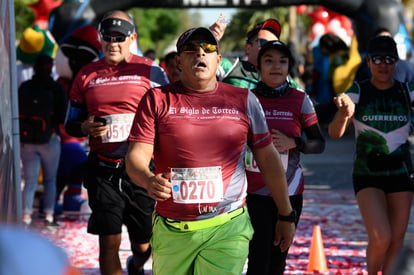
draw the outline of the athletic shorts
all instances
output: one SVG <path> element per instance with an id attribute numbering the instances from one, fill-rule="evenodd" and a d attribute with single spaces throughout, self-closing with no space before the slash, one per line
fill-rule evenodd
<path id="1" fill-rule="evenodd" d="M 153 255 L 153 273 L 157 275 L 194 275 L 192 274 L 203 275 L 223 274 L 230 275 L 238 275 L 242 274 L 244 266 L 248 253 L 249 242 L 253 235 L 253 231 L 246 208 L 243 213 L 221 225 L 192 231 L 181 231 L 167 224 L 165 219 L 154 212 L 153 233 L 151 240 L 151 244 Z"/>
<path id="2" fill-rule="evenodd" d="M 155 201 L 147 194 L 146 190 L 138 186 L 131 181 L 127 175 L 123 166 L 121 168 L 115 169 L 100 166 L 94 155 L 88 156 L 88 167 L 85 178 L 84 184 L 88 192 L 89 205 L 92 211 L 88 224 L 88 233 L 99 235 L 110 235 L 122 233 L 122 226 L 125 225 L 128 231 L 130 240 L 136 243 L 146 243 L 150 240 L 152 228 L 152 214 L 154 209 Z"/>
<path id="3" fill-rule="evenodd" d="M 381 190 L 385 193 L 406 192 L 414 192 L 414 184 L 411 178 L 406 174 L 399 174 L 401 175 L 379 176 L 365 176 L 353 175 L 353 184 L 355 195 L 361 190 L 365 188 L 376 188 Z"/>

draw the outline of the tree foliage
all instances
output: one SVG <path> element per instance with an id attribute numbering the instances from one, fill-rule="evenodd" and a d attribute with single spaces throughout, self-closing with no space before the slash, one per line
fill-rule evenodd
<path id="1" fill-rule="evenodd" d="M 138 32 L 140 48 L 144 51 L 150 49 L 156 50 L 158 57 L 164 56 L 164 51 L 170 44 L 174 43 L 175 40 L 184 29 L 189 26 L 191 21 L 187 11 L 178 9 L 147 9 L 135 8 L 128 11 L 129 13 L 133 15 L 135 21 L 138 27 Z"/>
<path id="2" fill-rule="evenodd" d="M 288 42 L 289 38 L 289 35 L 294 35 L 289 33 L 288 7 L 277 7 L 270 9 L 263 10 L 243 9 L 239 9 L 234 15 L 229 24 L 220 45 L 224 54 L 244 54 L 244 48 L 247 32 L 258 23 L 270 18 L 277 19 L 280 23 L 282 28 L 280 40 Z M 309 28 L 310 20 L 307 15 L 302 15 L 297 18 L 302 23 L 298 24 L 305 29 Z"/>
<path id="3" fill-rule="evenodd" d="M 31 26 L 34 21 L 35 17 L 34 13 L 33 12 L 28 6 L 29 3 L 32 3 L 37 1 L 19 0 L 14 0 L 15 19 L 16 39 L 19 39 L 26 28 Z"/>

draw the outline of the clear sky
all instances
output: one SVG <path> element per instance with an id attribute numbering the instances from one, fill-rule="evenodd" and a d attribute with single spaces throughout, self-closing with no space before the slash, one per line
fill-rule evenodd
<path id="1" fill-rule="evenodd" d="M 190 9 L 190 12 L 194 12 L 196 11 L 201 13 L 202 17 L 202 21 L 201 21 L 204 26 L 206 26 L 210 25 L 219 17 L 220 13 L 223 13 L 226 17 L 226 19 L 230 20 L 232 15 L 236 12 L 236 9 L 232 8 L 200 8 L 196 9 Z"/>

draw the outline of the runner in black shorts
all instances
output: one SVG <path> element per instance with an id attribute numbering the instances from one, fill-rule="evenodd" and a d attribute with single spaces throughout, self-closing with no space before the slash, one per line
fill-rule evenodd
<path id="1" fill-rule="evenodd" d="M 139 243 L 145 243 L 149 241 L 151 234 L 151 220 L 154 204 L 154 200 L 150 198 L 144 189 L 134 184 L 125 173 L 124 162 L 123 158 L 110 160 L 106 156 L 104 161 L 102 155 L 91 153 L 88 159 L 88 174 L 84 180 L 84 184 L 88 191 L 89 204 L 92 210 L 92 214 L 89 221 L 88 228 L 89 233 L 100 235 L 105 235 L 120 234 L 122 231 L 122 225 L 126 224 L 131 241 Z M 119 163 L 119 167 L 115 166 Z"/>
<path id="2" fill-rule="evenodd" d="M 130 45 L 136 42 L 137 35 L 133 20 L 123 11 L 113 11 L 103 16 L 98 28 L 101 38 L 102 50 L 105 57 L 83 67 L 74 79 L 69 96 L 69 105 L 66 118 L 65 127 L 69 134 L 75 136 L 89 136 L 90 151 L 84 184 L 88 191 L 89 203 L 92 210 L 88 226 L 88 232 L 99 235 L 99 260 L 101 274 L 105 275 L 122 274 L 122 268 L 119 253 L 122 237 L 122 225 L 125 224 L 128 230 L 133 254 L 127 260 L 128 274 L 143 274 L 143 268 L 144 264 L 151 254 L 149 241 L 151 234 L 151 215 L 155 202 L 147 196 L 146 191 L 131 181 L 125 173 L 124 158 L 128 148 L 127 140 L 138 103 L 149 88 L 169 83 L 163 70 L 152 60 L 130 53 Z"/>
<path id="3" fill-rule="evenodd" d="M 375 36 L 368 45 L 366 61 L 371 72 L 371 78 L 354 83 L 347 91 L 333 99 L 339 110 L 328 128 L 331 138 L 340 138 L 352 121 L 355 130 L 356 144 L 356 155 L 353 168 L 353 180 L 357 203 L 368 234 L 368 241 L 366 256 L 368 275 L 376 274 L 380 271 L 384 274 L 391 274 L 391 267 L 404 239 L 408 224 L 413 196 L 413 170 L 409 143 L 408 138 L 411 132 L 411 105 L 414 100 L 414 85 L 410 83 L 402 83 L 394 79 L 394 73 L 398 57 L 398 53 L 395 41 L 389 36 Z"/>
<path id="4" fill-rule="evenodd" d="M 414 186 L 413 179 L 407 174 L 400 174 L 402 175 L 384 176 L 363 176 L 353 175 L 353 184 L 355 195 L 361 190 L 365 188 L 370 188 L 368 187 L 376 188 L 382 190 L 386 194 L 399 192 L 414 191 Z"/>

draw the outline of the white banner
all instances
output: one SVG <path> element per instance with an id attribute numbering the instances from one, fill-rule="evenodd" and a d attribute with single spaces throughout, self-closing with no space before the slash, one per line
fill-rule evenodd
<path id="1" fill-rule="evenodd" d="M 21 220 L 21 216 L 22 208 L 20 184 L 21 180 L 20 171 L 20 148 L 19 135 L 18 112 L 16 68 L 14 10 L 14 3 L 10 0 L 0 0 L 0 107 L 0 198 L 0 223 L 14 223 Z"/>

